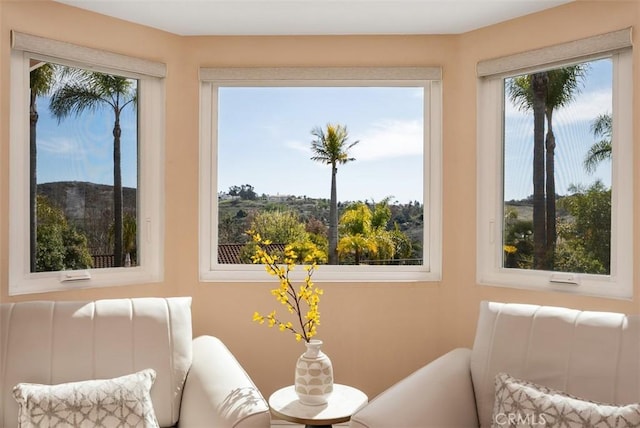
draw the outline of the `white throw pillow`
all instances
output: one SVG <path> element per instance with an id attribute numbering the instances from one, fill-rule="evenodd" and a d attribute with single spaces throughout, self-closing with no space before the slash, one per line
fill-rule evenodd
<path id="1" fill-rule="evenodd" d="M 499 373 L 495 380 L 496 391 L 492 421 L 492 428 L 519 427 L 546 427 L 581 428 L 585 427 L 598 428 L 619 428 L 640 427 L 640 404 L 632 404 L 620 406 L 605 404 L 581 399 L 562 392 L 526 381 L 516 379 L 505 373 Z"/>
<path id="2" fill-rule="evenodd" d="M 153 428 L 158 427 L 150 395 L 150 390 L 156 378 L 156 372 L 151 368 L 136 373 L 106 380 L 92 380 L 53 385 L 21 383 L 14 387 L 13 394 L 19 405 L 19 428 L 73 427 L 77 428 L 92 427 L 130 427 Z"/>

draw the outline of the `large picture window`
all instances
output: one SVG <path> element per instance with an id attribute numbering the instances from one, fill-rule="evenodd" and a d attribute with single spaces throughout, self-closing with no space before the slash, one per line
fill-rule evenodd
<path id="1" fill-rule="evenodd" d="M 557 47 L 539 51 L 529 56 L 534 59 L 526 67 L 482 76 L 480 81 L 479 142 L 479 279 L 481 283 L 539 287 L 590 294 L 629 297 L 632 271 L 630 234 L 631 222 L 631 128 L 631 68 L 630 51 L 623 47 L 615 47 L 573 58 L 554 58 L 553 52 L 561 50 Z M 607 36 L 614 39 L 626 40 L 624 32 Z M 578 44 L 586 49 L 594 43 L 592 38 Z M 546 66 L 544 58 L 553 60 Z M 494 59 L 489 65 L 501 62 Z"/>
<path id="2" fill-rule="evenodd" d="M 161 187 L 162 132 L 147 125 L 152 122 L 156 128 L 162 121 L 162 110 L 153 104 L 161 101 L 163 66 L 139 60 L 19 33 L 13 33 L 11 119 L 11 248 L 25 248 L 11 253 L 10 293 L 17 294 L 80 287 L 158 280 L 161 276 L 159 251 L 161 211 Z"/>
<path id="3" fill-rule="evenodd" d="M 439 110 L 440 90 L 437 69 L 402 69 L 366 70 L 380 75 L 381 79 L 361 80 L 357 70 L 333 69 L 297 69 L 250 71 L 209 69 L 202 71 L 202 123 L 206 132 L 201 143 L 203 182 L 201 225 L 210 239 L 202 246 L 201 273 L 204 279 L 250 275 L 256 266 L 251 266 L 251 243 L 245 231 L 253 230 L 270 241 L 275 253 L 290 244 L 300 254 L 312 253 L 324 272 L 348 272 L 354 277 L 367 278 L 366 272 L 377 272 L 383 281 L 389 273 L 414 280 L 437 276 L 438 226 L 433 230 L 439 216 L 439 175 Z M 281 72 L 291 74 L 291 79 L 282 79 Z"/>

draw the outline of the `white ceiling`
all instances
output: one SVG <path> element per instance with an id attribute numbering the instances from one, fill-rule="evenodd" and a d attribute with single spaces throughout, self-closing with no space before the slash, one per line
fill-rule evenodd
<path id="1" fill-rule="evenodd" d="M 453 34 L 465 32 L 567 3 L 574 0 L 54 0 L 59 2 L 156 28 L 180 35 L 342 35 L 365 34 Z"/>

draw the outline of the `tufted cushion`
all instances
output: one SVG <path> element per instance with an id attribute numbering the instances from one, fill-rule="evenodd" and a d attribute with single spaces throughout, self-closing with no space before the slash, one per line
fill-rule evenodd
<path id="1" fill-rule="evenodd" d="M 14 388 L 13 393 L 19 405 L 19 424 L 21 428 L 50 427 L 72 427 L 83 428 L 116 427 L 157 428 L 158 426 L 150 396 L 150 391 L 156 376 L 154 369 L 147 369 L 136 373 L 106 380 L 92 380 L 53 385 L 21 383 Z"/>
<path id="2" fill-rule="evenodd" d="M 178 420 L 183 387 L 192 358 L 191 297 L 177 298 L 147 298 L 102 300 L 91 302 L 24 302 L 0 305 L 0 397 L 0 426 L 12 428 L 17 426 L 18 407 L 10 391 L 18 383 L 58 384 L 91 379 L 109 379 L 151 368 L 158 373 L 151 394 L 159 426 L 174 426 Z"/>
<path id="3" fill-rule="evenodd" d="M 491 425 L 495 392 L 494 379 L 499 372 L 505 372 L 519 379 L 523 379 L 588 400 L 614 404 L 640 403 L 640 317 L 614 313 L 581 311 L 563 308 L 529 305 L 482 302 L 470 365 L 480 425 L 487 428 Z"/>

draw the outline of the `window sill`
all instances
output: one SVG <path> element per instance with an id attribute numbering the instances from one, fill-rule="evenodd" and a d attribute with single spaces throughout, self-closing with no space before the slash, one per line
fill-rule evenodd
<path id="1" fill-rule="evenodd" d="M 351 282 L 360 283 L 367 282 L 371 283 L 392 282 L 440 282 L 443 276 L 438 272 L 430 272 L 426 267 L 418 266 L 368 266 L 364 268 L 360 266 L 336 266 L 320 265 L 313 275 L 313 281 L 317 283 L 324 283 L 333 282 L 338 283 Z M 205 282 L 272 282 L 273 278 L 266 274 L 263 267 L 259 265 L 217 265 L 214 270 L 200 271 L 200 281 Z M 299 266 L 291 275 L 292 281 L 300 281 L 304 279 L 305 271 Z"/>
<path id="2" fill-rule="evenodd" d="M 499 269 L 498 271 L 481 273 L 478 276 L 478 284 L 485 286 L 501 287 L 535 291 L 558 292 L 579 295 L 614 299 L 631 300 L 633 296 L 632 282 L 621 279 L 623 278 L 607 275 L 571 274 L 573 278 L 571 282 L 552 281 L 552 277 L 561 274 L 547 271 L 533 271 L 518 269 Z"/>
<path id="3" fill-rule="evenodd" d="M 32 273 L 21 275 L 17 274 L 10 277 L 9 296 L 39 293 L 43 293 L 74 290 L 139 284 L 154 283 L 162 281 L 163 277 L 163 272 L 146 270 L 140 267 L 126 268 L 92 269 L 87 271 L 92 278 L 86 279 L 67 281 L 61 281 L 60 276 L 61 272 L 54 272 Z"/>

